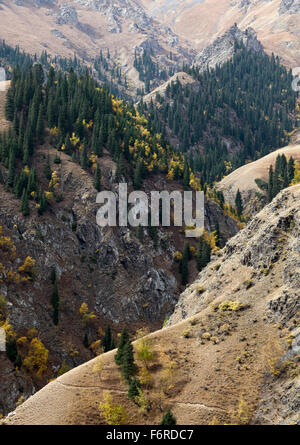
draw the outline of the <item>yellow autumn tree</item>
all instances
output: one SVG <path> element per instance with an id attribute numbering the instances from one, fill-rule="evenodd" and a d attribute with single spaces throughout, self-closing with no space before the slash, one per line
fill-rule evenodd
<path id="1" fill-rule="evenodd" d="M 35 373 L 39 378 L 47 371 L 47 365 L 49 354 L 49 352 L 39 338 L 33 338 L 30 343 L 30 344 L 27 356 L 23 359 L 23 366 L 30 372 Z"/>
<path id="2" fill-rule="evenodd" d="M 101 414 L 104 418 L 108 425 L 122 425 L 126 424 L 128 416 L 127 417 L 126 409 L 121 405 L 119 405 L 113 402 L 113 397 L 109 391 L 105 391 L 104 396 L 104 401 L 99 404 L 99 410 Z"/>
<path id="3" fill-rule="evenodd" d="M 294 177 L 291 183 L 291 185 L 295 185 L 300 183 L 300 165 L 298 161 L 296 161 L 295 164 Z"/>

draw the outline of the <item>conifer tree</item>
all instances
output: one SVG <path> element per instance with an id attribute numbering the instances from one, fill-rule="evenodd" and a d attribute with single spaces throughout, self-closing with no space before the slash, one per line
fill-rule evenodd
<path id="1" fill-rule="evenodd" d="M 268 202 L 271 202 L 273 198 L 273 169 L 272 164 L 269 169 L 268 189 Z"/>
<path id="2" fill-rule="evenodd" d="M 81 149 L 80 160 L 80 164 L 83 169 L 87 169 L 88 165 L 88 160 L 86 146 L 84 143 L 82 150 Z"/>
<path id="3" fill-rule="evenodd" d="M 107 352 L 111 350 L 115 347 L 113 339 L 111 332 L 111 329 L 109 325 L 106 326 L 105 335 L 102 343 L 104 351 L 105 352 Z"/>
<path id="4" fill-rule="evenodd" d="M 122 376 L 127 383 L 129 384 L 131 380 L 131 378 L 135 375 L 136 371 L 136 366 L 134 362 L 133 350 L 132 343 L 128 340 L 124 346 L 122 357 L 121 370 L 121 372 Z"/>
<path id="5" fill-rule="evenodd" d="M 12 186 L 14 182 L 15 174 L 15 165 L 16 161 L 15 157 L 15 153 L 13 149 L 11 149 L 9 158 L 8 173 L 7 181 L 6 182 L 7 188 Z"/>
<path id="6" fill-rule="evenodd" d="M 8 121 L 13 121 L 14 115 L 14 92 L 11 86 L 7 92 L 6 98 L 5 111 L 5 116 Z"/>
<path id="7" fill-rule="evenodd" d="M 41 215 L 42 215 L 45 210 L 46 210 L 48 206 L 48 202 L 47 200 L 44 192 L 40 192 L 39 194 L 38 203 L 38 214 Z"/>
<path id="8" fill-rule="evenodd" d="M 289 183 L 291 183 L 294 177 L 295 165 L 295 163 L 293 157 L 290 157 L 288 163 L 288 177 Z"/>
<path id="9" fill-rule="evenodd" d="M 214 233 L 215 237 L 215 242 L 217 247 L 220 247 L 221 236 L 220 231 L 219 222 L 217 221 L 216 220 Z"/>
<path id="10" fill-rule="evenodd" d="M 89 343 L 88 334 L 86 331 L 83 339 L 83 345 L 87 348 L 89 347 Z"/>
<path id="11" fill-rule="evenodd" d="M 175 416 L 172 413 L 170 409 L 168 409 L 166 413 L 165 413 L 161 422 L 161 425 L 176 425 L 177 423 Z"/>
<path id="12" fill-rule="evenodd" d="M 182 285 L 186 285 L 188 282 L 189 277 L 188 262 L 189 261 L 187 252 L 186 254 L 185 252 L 180 263 L 181 281 Z"/>
<path id="13" fill-rule="evenodd" d="M 46 179 L 48 179 L 50 182 L 52 173 L 51 170 L 51 166 L 49 153 L 48 153 L 46 161 L 46 163 L 44 171 Z"/>
<path id="14" fill-rule="evenodd" d="M 136 398 L 139 394 L 139 390 L 141 387 L 140 383 L 136 377 L 133 377 L 130 382 L 130 383 L 128 391 L 128 396 L 131 400 L 135 401 Z"/>
<path id="15" fill-rule="evenodd" d="M 51 270 L 50 276 L 50 280 L 53 285 L 55 284 L 56 280 L 56 270 L 54 266 Z"/>
<path id="16" fill-rule="evenodd" d="M 29 214 L 30 212 L 28 200 L 28 194 L 26 189 L 24 188 L 23 190 L 21 202 L 21 211 L 23 215 L 24 216 L 30 215 Z"/>
<path id="17" fill-rule="evenodd" d="M 190 173 L 188 164 L 186 160 L 185 159 L 184 170 L 183 177 L 183 181 L 184 189 L 187 190 L 188 190 L 190 182 Z"/>
<path id="18" fill-rule="evenodd" d="M 235 203 L 236 205 L 238 218 L 239 216 L 240 218 L 243 212 L 243 204 L 241 194 L 239 189 L 238 189 L 236 194 Z"/>
<path id="19" fill-rule="evenodd" d="M 44 119 L 43 110 L 43 106 L 44 105 L 40 104 L 37 122 L 36 129 L 36 137 L 40 144 L 43 144 L 44 142 L 44 134 L 45 130 Z"/>
<path id="20" fill-rule="evenodd" d="M 97 164 L 94 175 L 94 179 L 93 184 L 96 190 L 99 192 L 101 191 L 101 172 L 99 163 L 97 163 Z"/>
<path id="21" fill-rule="evenodd" d="M 116 172 L 116 176 L 115 174 L 116 180 L 117 182 L 121 180 L 121 179 L 124 175 L 125 171 L 124 162 L 123 153 L 120 153 L 117 163 Z"/>
<path id="22" fill-rule="evenodd" d="M 134 173 L 134 179 L 133 181 L 135 189 L 139 189 L 140 188 L 142 184 L 143 174 L 143 167 L 142 160 L 139 160 L 137 163 Z"/>
<path id="23" fill-rule="evenodd" d="M 122 363 L 123 353 L 125 345 L 129 340 L 129 336 L 127 330 L 124 328 L 122 331 L 119 343 L 117 352 L 115 355 L 115 360 L 116 364 L 120 366 Z"/>

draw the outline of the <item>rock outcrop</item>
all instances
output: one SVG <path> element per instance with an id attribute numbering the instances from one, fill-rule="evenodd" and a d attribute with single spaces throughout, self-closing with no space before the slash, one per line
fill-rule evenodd
<path id="1" fill-rule="evenodd" d="M 218 37 L 212 44 L 208 46 L 195 57 L 194 64 L 200 68 L 200 71 L 204 71 L 208 67 L 213 68 L 217 65 L 221 65 L 231 58 L 234 54 L 235 42 L 240 43 L 241 42 L 250 50 L 257 52 L 263 52 L 263 46 L 257 39 L 256 33 L 253 28 L 248 28 L 244 31 L 241 31 L 237 26 L 233 26 L 222 36 Z"/>
<path id="2" fill-rule="evenodd" d="M 78 24 L 78 19 L 77 12 L 74 6 L 66 4 L 62 4 L 64 5 L 60 6 L 58 14 L 57 13 L 56 23 L 60 25 L 67 25 L 77 26 Z"/>
<path id="3" fill-rule="evenodd" d="M 296 14 L 300 13 L 300 0 L 282 0 L 280 5 L 279 12 L 280 15 L 285 14 Z"/>
<path id="4" fill-rule="evenodd" d="M 252 293 L 260 293 L 262 297 L 268 299 L 265 307 L 268 311 L 269 317 L 277 322 L 286 323 L 299 314 L 300 305 L 300 272 L 299 248 L 300 238 L 300 214 L 299 210 L 300 186 L 296 185 L 282 191 L 275 199 L 253 218 L 249 224 L 233 238 L 228 241 L 224 249 L 218 252 L 208 267 L 201 272 L 195 282 L 183 292 L 168 323 L 170 325 L 174 324 L 197 313 L 204 306 L 208 304 L 219 295 L 228 294 L 228 298 L 243 301 L 250 301 L 248 296 Z M 200 286 L 202 290 L 200 297 L 197 290 Z M 267 286 L 266 281 L 271 281 Z"/>

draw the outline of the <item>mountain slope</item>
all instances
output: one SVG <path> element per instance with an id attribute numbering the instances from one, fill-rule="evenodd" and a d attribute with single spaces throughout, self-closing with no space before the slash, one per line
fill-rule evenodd
<path id="1" fill-rule="evenodd" d="M 132 0 L 114 0 L 104 3 L 100 1 L 84 0 L 70 0 L 66 2 L 62 0 L 39 0 L 38 2 L 29 0 L 20 0 L 13 2 L 9 0 L 2 0 L 0 7 L 0 37 L 12 46 L 17 46 L 31 54 L 40 54 L 45 50 L 53 56 L 71 57 L 75 54 L 89 64 L 98 57 L 101 49 L 105 54 L 109 51 L 111 58 L 122 71 L 122 77 L 127 76 L 129 93 L 135 94 L 137 88 L 145 88 L 145 84 L 134 67 L 135 52 L 139 57 L 146 53 L 147 59 L 152 60 L 156 71 L 157 67 L 165 72 L 177 70 L 182 66 L 182 62 L 190 61 L 193 53 L 184 39 L 179 40 L 177 36 L 167 27 L 152 19 L 142 7 Z M 155 83 L 160 80 L 158 74 L 147 74 L 150 81 Z"/>
<path id="2" fill-rule="evenodd" d="M 268 53 L 275 52 L 289 67 L 300 66 L 300 45 L 297 36 L 300 29 L 300 22 L 299 18 L 300 10 L 299 0 L 272 0 L 268 1 L 262 0 L 185 0 L 181 1 L 173 0 L 166 2 L 162 0 L 142 0 L 151 15 L 159 20 L 169 24 L 172 29 L 180 36 L 190 40 L 195 48 L 200 51 L 225 32 L 236 23 L 243 30 L 250 26 L 257 32 L 259 39 Z"/>
<path id="3" fill-rule="evenodd" d="M 184 249 L 185 241 L 184 228 L 174 227 L 136 229 L 132 227 L 98 227 L 96 219 L 98 207 L 96 200 L 97 190 L 108 190 L 118 193 L 118 182 L 127 182 L 130 192 L 136 184 L 149 195 L 152 190 L 183 190 L 182 178 L 184 159 L 176 156 L 161 136 L 148 129 L 147 120 L 129 105 L 111 95 L 106 88 L 102 88 L 86 73 L 80 76 L 71 71 L 68 76 L 50 69 L 45 86 L 43 67 L 37 64 L 21 73 L 18 67 L 14 70 L 5 108 L 8 123 L 5 119 L 3 107 L 0 108 L 0 131 L 11 127 L 11 131 L 0 136 L 0 195 L 2 203 L 0 213 L 0 324 L 7 330 L 7 353 L 0 362 L 0 373 L 6 384 L 0 387 L 0 409 L 3 414 L 14 408 L 19 397 L 26 397 L 58 375 L 60 370 L 76 366 L 101 352 L 105 328 L 110 324 L 113 339 L 125 325 L 132 332 L 144 325 L 152 329 L 159 328 L 176 303 L 182 284 L 178 263 L 174 254 Z M 207 199 L 205 209 L 205 227 L 212 233 L 217 222 L 222 233 L 220 245 L 239 230 L 236 222 L 224 213 L 216 203 Z M 181 166 L 177 180 L 167 180 L 168 164 L 171 160 Z M 197 274 L 195 257 L 190 263 L 190 281 Z M 37 358 L 41 348 L 44 354 L 42 364 Z M 197 241 L 192 239 L 193 248 L 197 249 Z"/>
<path id="4" fill-rule="evenodd" d="M 216 254 L 194 283 L 182 294 L 167 327 L 148 336 L 148 341 L 154 351 L 154 360 L 148 367 L 153 380 L 144 387 L 144 393 L 149 402 L 149 410 L 143 413 L 127 398 L 127 387 L 122 383 L 120 374 L 113 360 L 114 350 L 71 371 L 50 384 L 28 400 L 3 421 L 8 424 L 85 424 L 101 424 L 106 422 L 99 410 L 99 403 L 105 396 L 105 390 L 110 391 L 117 403 L 127 408 L 126 424 L 159 423 L 163 412 L 170 406 L 179 424 L 235 423 L 282 424 L 299 423 L 299 351 L 299 289 L 300 283 L 299 238 L 300 216 L 299 212 L 300 186 L 298 185 L 283 191 L 237 235 L 229 241 L 224 249 Z M 143 363 L 137 360 L 140 370 Z"/>

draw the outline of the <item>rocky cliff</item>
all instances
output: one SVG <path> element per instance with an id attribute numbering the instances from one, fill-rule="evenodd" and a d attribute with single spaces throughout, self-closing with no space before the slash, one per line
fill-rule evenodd
<path id="1" fill-rule="evenodd" d="M 228 30 L 225 34 L 219 37 L 210 45 L 197 55 L 193 63 L 200 68 L 200 71 L 204 71 L 208 68 L 213 68 L 217 65 L 221 65 L 231 58 L 234 54 L 235 43 L 243 43 L 246 48 L 252 51 L 259 52 L 263 52 L 263 46 L 257 39 L 256 33 L 253 28 L 248 28 L 244 31 L 241 30 L 235 25 Z"/>

